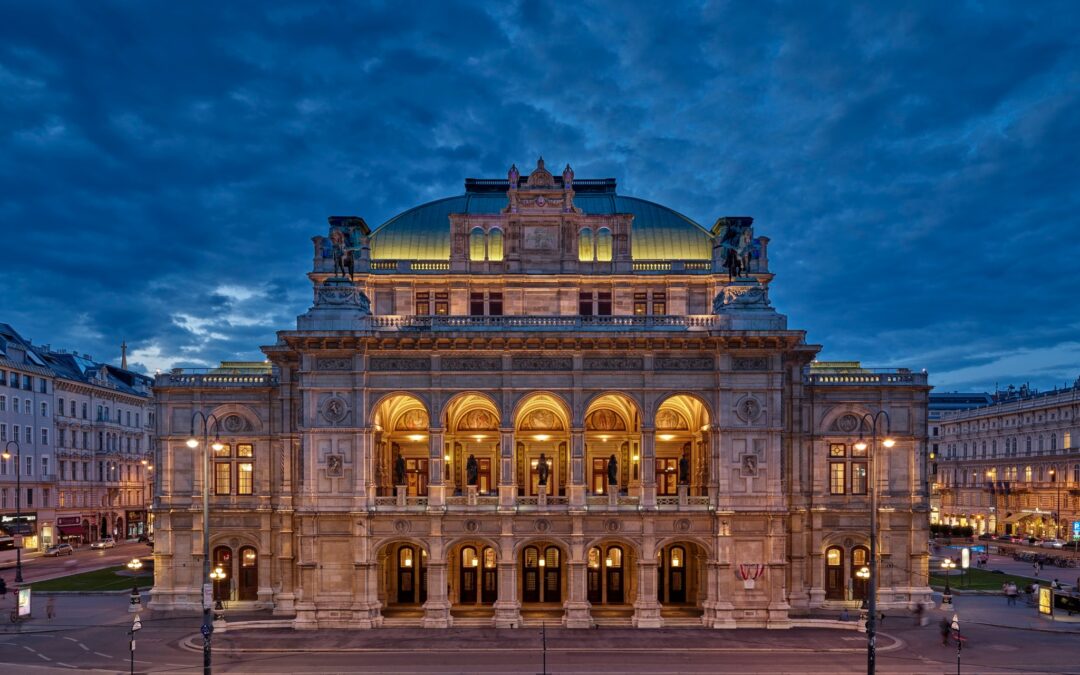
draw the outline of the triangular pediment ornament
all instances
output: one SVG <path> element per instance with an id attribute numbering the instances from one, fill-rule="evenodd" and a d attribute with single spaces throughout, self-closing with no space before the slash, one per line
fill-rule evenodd
<path id="1" fill-rule="evenodd" d="M 545 167 L 544 161 L 541 155 L 538 159 L 536 167 L 529 176 L 526 182 L 527 187 L 534 188 L 550 188 L 555 186 L 555 181 L 553 176 Z"/>

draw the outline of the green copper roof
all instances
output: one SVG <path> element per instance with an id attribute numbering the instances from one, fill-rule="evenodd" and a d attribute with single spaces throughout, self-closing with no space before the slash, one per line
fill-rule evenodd
<path id="1" fill-rule="evenodd" d="M 450 260 L 450 214 L 499 214 L 507 204 L 506 192 L 472 193 L 442 199 L 415 207 L 388 220 L 373 232 L 371 240 L 372 259 L 413 260 Z M 633 213 L 632 238 L 632 255 L 635 260 L 709 260 L 712 254 L 711 234 L 696 222 L 669 208 L 641 199 L 616 195 L 612 192 L 575 194 L 574 204 L 589 215 L 607 215 L 617 213 Z"/>

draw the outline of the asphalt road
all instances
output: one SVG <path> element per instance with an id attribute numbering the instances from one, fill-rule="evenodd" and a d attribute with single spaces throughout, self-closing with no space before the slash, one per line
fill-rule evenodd
<path id="1" fill-rule="evenodd" d="M 71 556 L 51 557 L 37 556 L 23 558 L 22 563 L 24 584 L 62 576 L 95 570 L 102 568 L 126 563 L 134 557 L 144 557 L 152 554 L 152 549 L 144 543 L 118 543 L 113 549 L 91 550 L 88 545 L 77 549 Z M 10 589 L 14 582 L 15 567 L 0 569 L 0 577 L 4 577 Z"/>
<path id="2" fill-rule="evenodd" d="M 394 629 L 367 631 L 294 632 L 290 630 L 229 631 L 214 635 L 214 671 L 236 673 L 318 673 L 341 672 L 384 673 L 542 673 L 544 660 L 540 630 L 452 629 L 448 630 Z M 679 673 L 864 673 L 866 666 L 865 635 L 852 631 L 815 629 L 714 631 L 678 629 L 650 630 L 614 629 L 575 631 L 547 629 L 547 673 L 649 673 L 660 675 Z M 35 598 L 35 619 L 18 626 L 0 625 L 0 673 L 62 672 L 77 669 L 92 672 L 128 672 L 128 631 L 133 619 L 122 596 L 57 596 L 55 620 L 42 619 L 44 597 Z M 994 598 L 956 599 L 969 642 L 962 654 L 962 673 L 1080 673 L 1080 634 L 983 625 L 966 619 L 991 612 L 1029 611 L 1023 608 L 1000 609 Z M 137 633 L 135 672 L 199 673 L 202 663 L 199 615 L 159 615 L 142 611 L 143 629 Z M 909 616 L 888 616 L 878 642 L 878 673 L 956 673 L 956 646 L 942 646 L 935 623 L 942 613 L 934 611 L 931 626 L 915 627 Z"/>

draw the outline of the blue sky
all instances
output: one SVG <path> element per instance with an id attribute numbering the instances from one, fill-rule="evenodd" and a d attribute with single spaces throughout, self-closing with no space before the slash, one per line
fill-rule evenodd
<path id="1" fill-rule="evenodd" d="M 503 176 L 511 161 L 528 168 L 541 153 L 552 167 L 572 163 L 578 177 L 618 177 L 621 192 L 667 204 L 708 226 L 719 215 L 754 215 L 757 232 L 770 237 L 774 304 L 830 358 L 927 369 L 940 390 L 992 388 L 995 383 L 1065 384 L 1080 375 L 1080 225 L 1080 42 L 1080 8 L 1073 2 L 834 3 L 830 2 L 680 2 L 316 3 L 5 3 L 0 30 L 0 219 L 5 247 L 0 317 L 36 341 L 118 361 L 121 339 L 132 347 L 131 361 L 146 370 L 254 358 L 309 305 L 310 236 L 324 231 L 326 215 L 360 215 L 374 225 L 415 204 L 460 192 L 466 176 Z"/>

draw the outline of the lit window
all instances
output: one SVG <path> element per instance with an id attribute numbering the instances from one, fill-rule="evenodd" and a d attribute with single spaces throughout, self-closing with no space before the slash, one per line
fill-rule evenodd
<path id="1" fill-rule="evenodd" d="M 868 485 L 867 476 L 867 464 L 863 462 L 852 462 L 851 489 L 852 494 L 866 494 Z"/>
<path id="2" fill-rule="evenodd" d="M 488 261 L 503 261 L 504 239 L 502 229 L 494 228 L 489 232 L 488 239 Z"/>
<path id="3" fill-rule="evenodd" d="M 612 260 L 613 251 L 612 240 L 612 235 L 610 229 L 604 227 L 597 230 L 596 251 L 596 261 L 607 262 Z"/>
<path id="4" fill-rule="evenodd" d="M 241 495 L 249 495 L 253 494 L 253 464 L 249 462 L 245 463 L 239 463 L 237 469 L 237 493 Z"/>
<path id="5" fill-rule="evenodd" d="M 846 445 L 842 443 L 831 443 L 830 446 L 830 457 L 846 457 Z"/>
<path id="6" fill-rule="evenodd" d="M 592 232 L 591 228 L 585 227 L 579 233 L 579 261 L 593 261 L 594 257 L 594 245 Z"/>
<path id="7" fill-rule="evenodd" d="M 215 462 L 214 467 L 215 495 L 227 495 L 231 493 L 231 464 L 227 462 Z"/>
<path id="8" fill-rule="evenodd" d="M 845 464 L 841 462 L 830 463 L 830 493 L 836 495 L 845 494 Z"/>
<path id="9" fill-rule="evenodd" d="M 486 254 L 486 238 L 483 228 L 477 227 L 472 229 L 469 239 L 470 254 L 469 256 L 471 261 L 484 261 Z"/>

